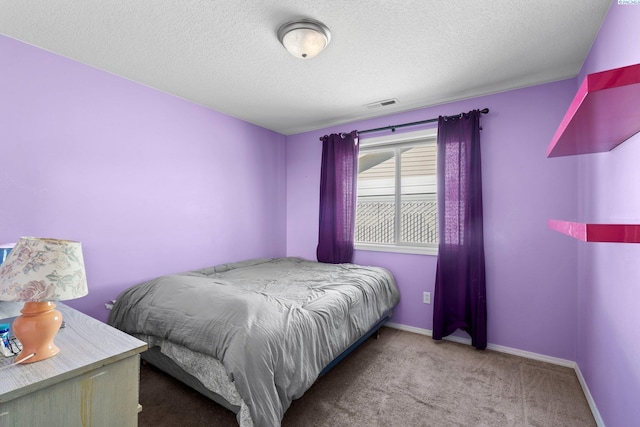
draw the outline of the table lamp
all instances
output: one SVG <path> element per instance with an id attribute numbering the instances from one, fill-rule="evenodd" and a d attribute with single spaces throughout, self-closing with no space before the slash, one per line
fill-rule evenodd
<path id="1" fill-rule="evenodd" d="M 62 315 L 57 309 L 53 301 L 74 299 L 84 296 L 88 293 L 82 250 L 79 242 L 46 238 L 23 237 L 17 242 L 0 267 L 0 301 L 21 301 L 25 304 L 21 311 L 22 315 L 16 318 L 13 324 L 13 333 L 22 344 L 22 351 L 16 358 L 15 363 L 33 363 L 56 355 L 60 351 L 53 341 L 62 322 Z"/>

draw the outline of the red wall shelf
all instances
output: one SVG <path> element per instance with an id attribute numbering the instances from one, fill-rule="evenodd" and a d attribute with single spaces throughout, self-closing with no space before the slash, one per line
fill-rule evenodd
<path id="1" fill-rule="evenodd" d="M 547 157 L 557 157 L 609 151 L 640 131 L 640 64 L 629 66 L 587 75 L 567 111 L 547 149 Z M 547 220 L 549 228 L 583 241 L 594 242 L 640 243 L 640 224 L 606 224 L 584 223 L 556 220 Z"/>
<path id="2" fill-rule="evenodd" d="M 604 224 L 582 223 L 549 219 L 548 224 L 549 228 L 583 241 L 590 242 L 639 243 L 640 243 L 640 225 L 635 224 Z"/>
<path id="3" fill-rule="evenodd" d="M 640 131 L 640 64 L 590 74 L 585 78 L 558 128 L 547 150 L 547 157 L 556 157 L 609 151 Z"/>

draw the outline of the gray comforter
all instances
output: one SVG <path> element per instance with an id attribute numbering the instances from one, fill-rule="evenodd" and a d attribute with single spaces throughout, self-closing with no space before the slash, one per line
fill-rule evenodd
<path id="1" fill-rule="evenodd" d="M 399 301 L 399 294 L 394 278 L 383 268 L 343 264 L 325 264 L 294 258 L 253 260 L 161 277 L 130 288 L 120 295 L 110 314 L 109 324 L 128 333 L 155 336 L 212 356 L 221 361 L 249 409 L 255 426 L 279 426 L 283 416 L 293 399 L 299 398 L 313 383 L 323 368 L 370 329 L 379 319 Z"/>

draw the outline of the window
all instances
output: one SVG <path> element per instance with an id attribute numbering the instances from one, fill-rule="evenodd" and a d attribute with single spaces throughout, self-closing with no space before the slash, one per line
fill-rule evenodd
<path id="1" fill-rule="evenodd" d="M 360 145 L 355 234 L 355 245 L 357 249 L 412 253 L 437 254 L 438 243 L 436 153 L 436 128 L 431 130 L 360 140 Z"/>

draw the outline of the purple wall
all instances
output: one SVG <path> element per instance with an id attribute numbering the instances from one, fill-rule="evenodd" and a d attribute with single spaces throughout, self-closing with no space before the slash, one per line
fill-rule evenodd
<path id="1" fill-rule="evenodd" d="M 285 255 L 286 206 L 285 137 L 278 134 L 8 38 L 0 36 L 0 183 L 0 243 L 12 242 L 25 235 L 71 239 L 82 241 L 89 285 L 89 295 L 68 304 L 102 320 L 106 319 L 105 301 L 115 298 L 125 287 L 159 275 L 254 257 Z"/>
<path id="2" fill-rule="evenodd" d="M 560 238 L 545 225 L 548 218 L 575 217 L 577 210 L 576 186 L 577 162 L 573 157 L 550 162 L 545 156 L 545 151 L 575 91 L 574 79 L 502 93 L 287 137 L 287 255 L 314 259 L 317 240 L 319 174 L 321 146 L 319 137 L 326 133 L 370 128 L 415 121 L 487 107 L 492 111 L 482 118 L 482 142 L 489 341 L 488 342 L 575 361 L 576 301 L 576 282 L 577 254 L 573 240 Z M 436 261 L 435 256 L 356 251 L 355 262 L 388 267 L 396 277 L 401 291 L 401 303 L 393 318 L 394 322 L 419 328 L 432 329 L 432 305 L 422 304 L 422 291 L 433 291 Z"/>
<path id="3" fill-rule="evenodd" d="M 609 427 L 623 427 L 640 424 L 640 330 L 639 324 L 640 280 L 640 245 L 630 244 L 585 243 L 576 242 L 579 254 L 578 295 L 577 361 L 604 422 Z M 608 153 L 579 156 L 579 218 L 586 221 L 640 223 L 640 135 L 636 135 Z M 582 68 L 577 84 L 589 73 L 640 63 L 640 5 L 617 5 L 615 1 Z"/>

